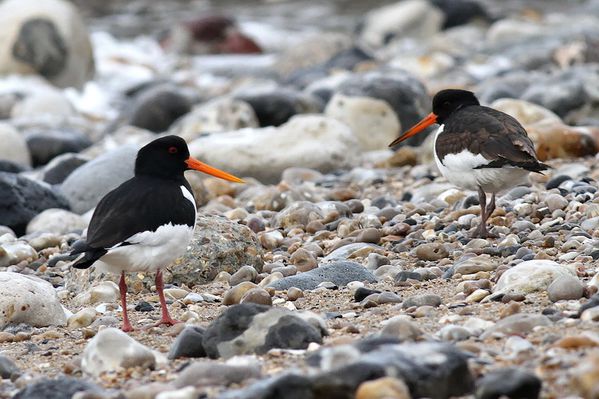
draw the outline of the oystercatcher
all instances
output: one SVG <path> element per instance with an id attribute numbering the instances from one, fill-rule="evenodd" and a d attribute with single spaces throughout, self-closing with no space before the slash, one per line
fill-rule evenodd
<path id="1" fill-rule="evenodd" d="M 155 282 L 161 306 L 162 316 L 158 324 L 172 325 L 177 322 L 170 317 L 163 293 L 163 282 L 161 269 L 167 266 L 184 253 L 193 235 L 197 210 L 191 187 L 184 176 L 184 172 L 191 169 L 198 170 L 229 181 L 242 182 L 239 178 L 209 166 L 191 157 L 186 143 L 182 138 L 171 135 L 154 140 L 139 150 L 135 164 L 135 175 L 102 198 L 95 210 L 89 225 L 86 240 L 77 242 L 71 254 L 80 256 L 72 265 L 83 270 L 95 264 L 99 270 L 121 274 L 119 286 L 123 311 L 123 331 L 133 331 L 127 313 L 125 272 L 156 272 Z"/>
<path id="2" fill-rule="evenodd" d="M 486 238 L 493 236 L 487 230 L 486 221 L 495 209 L 495 197 L 497 192 L 522 183 L 530 172 L 541 173 L 549 167 L 538 161 L 534 146 L 526 131 L 518 121 L 509 115 L 491 108 L 480 105 L 473 92 L 463 90 L 449 89 L 438 92 L 433 99 L 433 112 L 426 117 L 390 144 L 392 146 L 422 131 L 435 122 L 440 125 L 434 137 L 434 153 L 437 166 L 449 182 L 464 189 L 478 191 L 481 213 L 481 221 L 472 236 Z M 487 205 L 486 192 L 492 193 L 491 201 Z"/>

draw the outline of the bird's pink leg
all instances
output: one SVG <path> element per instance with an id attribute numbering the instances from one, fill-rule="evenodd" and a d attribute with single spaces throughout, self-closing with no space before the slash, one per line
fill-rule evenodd
<path id="1" fill-rule="evenodd" d="M 155 281 L 156 287 L 158 294 L 160 302 L 161 308 L 161 314 L 162 312 L 161 320 L 155 325 L 158 326 L 164 324 L 172 326 L 173 325 L 180 322 L 180 321 L 172 319 L 169 314 L 166 302 L 163 291 L 164 287 L 163 279 L 161 270 L 158 270 L 156 274 Z"/>
<path id="2" fill-rule="evenodd" d="M 126 298 L 127 291 L 127 287 L 125 279 L 125 275 L 122 271 L 119 283 L 119 288 L 121 297 L 121 301 L 123 312 L 123 320 L 122 331 L 129 332 L 134 331 L 130 323 L 128 318 Z"/>

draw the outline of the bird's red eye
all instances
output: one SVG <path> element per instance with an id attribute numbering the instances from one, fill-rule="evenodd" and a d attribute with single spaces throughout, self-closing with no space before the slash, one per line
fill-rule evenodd
<path id="1" fill-rule="evenodd" d="M 176 147 L 172 146 L 170 148 L 169 146 L 168 152 L 172 154 L 174 154 L 178 152 L 178 149 Z"/>

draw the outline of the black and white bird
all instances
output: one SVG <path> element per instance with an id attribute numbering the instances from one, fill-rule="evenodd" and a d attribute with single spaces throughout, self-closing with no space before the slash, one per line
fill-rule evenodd
<path id="1" fill-rule="evenodd" d="M 173 325 L 177 322 L 169 315 L 163 292 L 162 269 L 184 254 L 193 234 L 197 212 L 195 200 L 190 185 L 184 177 L 184 172 L 191 169 L 201 171 L 229 181 L 242 182 L 239 178 L 209 166 L 191 157 L 186 142 L 178 136 L 167 136 L 155 140 L 140 149 L 135 162 L 135 175 L 102 198 L 94 212 L 88 228 L 86 240 L 77 242 L 71 255 L 80 255 L 72 266 L 83 269 L 95 265 L 98 270 L 121 274 L 119 286 L 123 311 L 123 331 L 133 330 L 127 314 L 126 299 L 127 286 L 125 279 L 125 272 L 156 272 L 155 282 L 161 306 L 162 316 L 159 324 Z"/>
<path id="2" fill-rule="evenodd" d="M 473 233 L 473 237 L 492 237 L 486 226 L 486 221 L 495 209 L 495 199 L 496 193 L 524 182 L 530 172 L 541 173 L 549 167 L 538 160 L 534 146 L 522 125 L 514 118 L 509 115 L 491 108 L 480 105 L 478 100 L 472 92 L 463 90 L 449 89 L 438 92 L 433 99 L 433 112 L 426 117 L 390 144 L 392 146 L 422 131 L 427 127 L 435 123 L 440 125 L 435 134 L 434 143 L 434 154 L 437 166 L 442 174 L 451 183 L 464 189 L 478 191 L 481 210 L 481 222 Z M 491 201 L 487 204 L 486 193 L 492 193 Z"/>

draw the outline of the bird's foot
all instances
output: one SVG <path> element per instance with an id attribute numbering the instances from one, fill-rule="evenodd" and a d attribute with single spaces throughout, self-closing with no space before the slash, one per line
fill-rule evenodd
<path id="1" fill-rule="evenodd" d="M 127 333 L 130 332 L 135 331 L 129 322 L 124 322 L 121 328 L 122 331 Z"/>
<path id="2" fill-rule="evenodd" d="M 162 317 L 161 320 L 154 324 L 154 327 L 157 327 L 161 325 L 165 325 L 172 326 L 179 323 L 181 323 L 183 322 L 175 319 L 173 319 L 169 316 L 167 317 Z"/>
<path id="3" fill-rule="evenodd" d="M 499 236 L 495 234 L 491 233 L 487 230 L 486 225 L 480 224 L 471 235 L 470 238 L 473 239 L 478 238 L 487 239 L 489 238 L 494 239 L 499 238 Z"/>

